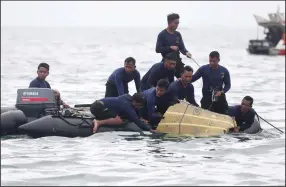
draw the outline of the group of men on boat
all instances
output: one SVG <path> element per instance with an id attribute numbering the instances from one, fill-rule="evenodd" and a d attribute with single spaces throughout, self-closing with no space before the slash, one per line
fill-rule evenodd
<path id="1" fill-rule="evenodd" d="M 203 81 L 201 105 L 201 108 L 209 110 L 217 113 L 230 115 L 235 118 L 238 127 L 234 129 L 234 132 L 242 131 L 251 126 L 255 117 L 255 111 L 252 109 L 253 99 L 249 96 L 244 97 L 240 105 L 229 107 L 226 98 L 226 93 L 231 89 L 231 83 L 229 71 L 224 67 L 219 65 L 220 55 L 218 51 L 212 51 L 209 55 L 209 63 L 200 67 L 195 73 L 191 67 L 182 63 L 180 56 L 180 52 L 190 58 L 192 58 L 191 53 L 186 49 L 180 32 L 176 31 L 179 24 L 179 14 L 172 13 L 167 16 L 168 27 L 159 33 L 156 45 L 156 52 L 162 54 L 162 61 L 153 65 L 141 79 L 140 73 L 136 68 L 136 60 L 132 57 L 125 58 L 124 66 L 115 70 L 109 77 L 106 83 L 105 97 L 94 102 L 90 108 L 91 113 L 95 116 L 93 132 L 95 133 L 99 126 L 107 124 L 111 125 L 120 125 L 131 122 L 135 124 L 142 130 L 155 132 L 157 126 L 168 108 L 184 99 L 192 105 L 199 107 L 195 99 L 194 93 L 194 86 L 191 84 L 201 78 Z M 32 88 L 51 88 L 50 84 L 45 80 L 49 73 L 49 65 L 46 63 L 41 63 L 38 67 L 37 73 L 38 77 L 33 80 L 28 87 Z M 128 83 L 134 80 L 137 92 L 133 96 L 129 95 Z M 61 104 L 65 107 L 69 107 L 66 103 L 60 100 Z M 59 92 L 55 90 L 56 96 L 59 97 Z"/>

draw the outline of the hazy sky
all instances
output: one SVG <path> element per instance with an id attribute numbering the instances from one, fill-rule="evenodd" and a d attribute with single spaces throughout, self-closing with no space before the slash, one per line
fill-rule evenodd
<path id="1" fill-rule="evenodd" d="M 188 1 L 140 1 L 83 1 L 63 1 L 59 2 L 55 1 L 29 1 L 23 2 L 11 1 L 1 1 L 1 27 L 4 26 L 125 26 L 136 27 L 141 26 L 158 27 L 162 27 L 166 26 L 166 15 L 171 12 L 179 13 L 181 17 L 180 22 L 180 27 L 192 27 L 205 25 L 207 27 L 214 25 L 221 25 L 235 27 L 256 27 L 256 23 L 253 14 L 257 14 L 266 17 L 268 12 L 275 12 L 279 4 L 281 12 L 284 12 L 285 6 L 285 1 L 230 1 L 226 2 L 204 1 L 200 2 Z"/>

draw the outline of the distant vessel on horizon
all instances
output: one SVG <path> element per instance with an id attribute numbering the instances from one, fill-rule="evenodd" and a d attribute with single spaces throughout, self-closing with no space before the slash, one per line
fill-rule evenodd
<path id="1" fill-rule="evenodd" d="M 270 13 L 268 14 L 269 20 L 257 15 L 254 15 L 255 18 L 258 25 L 264 28 L 264 34 L 267 36 L 263 39 L 249 40 L 249 44 L 247 50 L 250 54 L 254 54 L 273 55 L 285 55 L 285 13 L 281 13 L 280 11 L 280 7 L 278 5 L 277 12 L 275 13 Z"/>

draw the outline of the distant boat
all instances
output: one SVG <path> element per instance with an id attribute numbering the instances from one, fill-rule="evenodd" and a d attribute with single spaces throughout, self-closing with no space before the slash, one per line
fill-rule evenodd
<path id="1" fill-rule="evenodd" d="M 264 28 L 264 34 L 267 36 L 263 39 L 249 40 L 249 44 L 247 50 L 250 54 L 254 54 L 273 55 L 285 55 L 285 13 L 280 13 L 280 8 L 278 7 L 276 13 L 270 13 L 268 14 L 269 20 L 266 19 L 260 16 L 254 15 L 255 18 L 258 25 Z"/>

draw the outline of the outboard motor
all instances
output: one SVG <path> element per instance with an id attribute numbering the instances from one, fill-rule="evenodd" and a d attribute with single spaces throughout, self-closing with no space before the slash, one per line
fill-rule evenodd
<path id="1" fill-rule="evenodd" d="M 22 111 L 25 115 L 25 116 L 29 118 L 29 117 L 38 118 L 47 115 L 54 115 L 58 114 L 59 109 L 58 109 L 54 91 L 52 89 L 46 88 L 29 88 L 27 89 L 18 89 L 17 92 L 16 108 L 17 108 Z"/>

